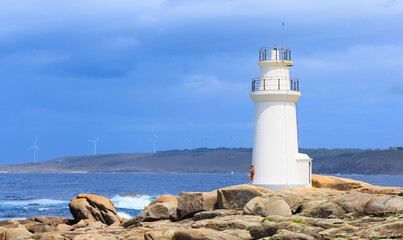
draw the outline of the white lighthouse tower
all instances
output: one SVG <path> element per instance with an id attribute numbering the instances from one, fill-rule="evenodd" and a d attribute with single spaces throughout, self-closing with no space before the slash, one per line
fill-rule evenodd
<path id="1" fill-rule="evenodd" d="M 278 190 L 290 188 L 300 188 L 311 187 L 311 163 L 312 159 L 305 154 L 298 153 L 298 135 L 296 111 L 296 103 L 302 94 L 299 91 L 299 83 L 298 79 L 290 78 L 289 70 L 293 63 L 291 60 L 291 52 L 289 49 L 273 47 L 265 47 L 260 49 L 258 64 L 260 68 L 260 77 L 252 79 L 252 90 L 249 97 L 255 102 L 254 125 L 253 154 L 252 161 L 255 169 L 255 173 L 252 184 L 274 190 Z"/>

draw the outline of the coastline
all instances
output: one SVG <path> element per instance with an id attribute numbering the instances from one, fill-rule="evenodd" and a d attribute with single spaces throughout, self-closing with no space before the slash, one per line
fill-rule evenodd
<path id="1" fill-rule="evenodd" d="M 100 196 L 89 194 L 80 194 L 71 200 L 69 205 L 73 218 L 47 217 L 37 217 L 21 220 L 0 221 L 0 235 L 8 236 L 17 233 L 30 239 L 165 239 L 264 239 L 335 239 L 341 237 L 350 239 L 393 238 L 403 237 L 403 187 L 381 187 L 354 180 L 329 176 L 314 175 L 312 188 L 283 190 L 275 192 L 250 185 L 238 185 L 219 189 L 209 192 L 181 192 L 177 197 L 164 195 L 153 200 L 140 214 L 130 219 L 124 219 L 119 216 L 111 200 Z"/>
<path id="2" fill-rule="evenodd" d="M 170 150 L 153 153 L 133 153 L 111 154 L 103 154 L 92 156 L 82 156 L 60 157 L 54 159 L 32 163 L 26 163 L 14 165 L 0 166 L 0 172 L 63 172 L 67 173 L 72 172 L 101 172 L 105 173 L 114 172 L 124 172 L 131 173 L 135 172 L 156 173 L 169 173 L 173 172 L 188 173 L 228 173 L 232 172 L 239 173 L 247 172 L 252 156 L 252 149 L 248 148 L 218 148 L 214 149 L 202 148 L 188 150 Z M 403 150 L 369 150 L 347 149 L 301 149 L 302 152 L 306 152 L 314 161 L 312 172 L 318 174 L 364 174 L 368 175 L 389 174 L 394 175 L 403 174 Z"/>

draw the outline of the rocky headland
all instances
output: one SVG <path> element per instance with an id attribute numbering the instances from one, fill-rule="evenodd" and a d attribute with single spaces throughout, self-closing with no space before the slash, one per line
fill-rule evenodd
<path id="1" fill-rule="evenodd" d="M 71 200 L 69 206 L 73 218 L 51 217 L 36 217 L 23 220 L 14 220 L 0 221 L 0 240 L 35 239 L 71 240 L 99 239 L 192 240 L 204 240 L 277 239 L 393 239 L 403 238 L 403 187 L 381 187 L 354 180 L 325 176 L 313 175 L 312 188 L 298 189 L 289 189 L 275 192 L 251 185 L 240 185 L 223 188 L 210 192 L 181 192 L 177 197 L 165 195 L 153 200 L 137 217 L 129 219 L 119 217 L 111 200 L 100 196 L 89 194 L 80 194 Z"/>

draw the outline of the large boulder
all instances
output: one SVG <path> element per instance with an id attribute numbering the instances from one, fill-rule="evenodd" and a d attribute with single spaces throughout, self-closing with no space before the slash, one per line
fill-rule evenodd
<path id="1" fill-rule="evenodd" d="M 72 226 L 75 228 L 82 228 L 87 226 L 96 222 L 96 220 L 92 219 L 85 219 L 81 220 Z"/>
<path id="2" fill-rule="evenodd" d="M 199 220 L 192 224 L 192 228 L 202 228 L 200 229 L 206 228 L 213 229 L 219 231 L 230 230 L 232 229 L 245 230 L 250 227 L 260 225 L 260 224 L 264 218 L 260 216 L 244 215 L 240 215 L 235 217 L 233 216 L 229 216 L 219 217 L 211 219 Z"/>
<path id="3" fill-rule="evenodd" d="M 313 240 L 317 239 L 317 238 L 301 233 L 285 230 L 279 230 L 275 235 L 270 238 L 270 240 Z"/>
<path id="4" fill-rule="evenodd" d="M 223 188 L 217 190 L 217 207 L 220 209 L 241 209 L 251 200 L 256 197 L 260 197 L 266 194 L 272 193 L 272 191 L 264 188 L 259 187 L 252 185 L 239 185 Z"/>
<path id="5" fill-rule="evenodd" d="M 175 230 L 169 230 L 167 231 L 150 231 L 145 233 L 144 235 L 144 239 L 147 240 L 171 240 L 173 237 L 173 233 L 174 235 Z"/>
<path id="6" fill-rule="evenodd" d="M 274 222 L 271 217 L 270 220 L 265 220 L 262 224 L 254 226 L 249 228 L 250 235 L 256 239 L 264 238 L 278 235 L 276 239 L 316 239 L 320 236 L 316 233 L 322 229 L 320 228 L 311 226 L 302 221 L 297 221 L 297 219 L 293 219 L 295 221 L 286 221 L 288 220 L 279 218 L 280 222 Z M 283 237 L 280 238 L 282 230 L 289 231 L 295 233 L 294 237 L 291 237 L 287 231 L 287 233 L 290 237 L 283 238 Z M 303 236 L 303 238 L 299 238 L 298 236 Z"/>
<path id="7" fill-rule="evenodd" d="M 212 218 L 228 216 L 237 215 L 241 215 L 242 213 L 242 211 L 233 210 L 223 209 L 217 209 L 213 211 L 204 211 L 197 213 L 193 216 L 193 220 L 196 221 L 207 219 L 212 219 Z"/>
<path id="8" fill-rule="evenodd" d="M 349 179 L 341 178 L 330 176 L 325 176 L 313 174 L 312 177 L 312 186 L 318 188 L 330 188 L 343 191 L 346 191 L 359 188 L 367 187 L 371 187 L 372 185 L 367 183 L 355 180 Z"/>
<path id="9" fill-rule="evenodd" d="M 169 195 L 163 195 L 151 201 L 149 205 L 145 207 L 145 210 L 136 216 L 124 222 L 123 222 L 122 226 L 126 228 L 132 228 L 140 226 L 141 222 L 150 221 L 155 221 L 165 219 L 169 219 L 172 214 L 176 213 L 177 209 L 177 198 Z"/>
<path id="10" fill-rule="evenodd" d="M 141 226 L 141 222 L 144 222 L 146 218 L 147 214 L 147 213 L 145 210 L 134 217 L 123 222 L 122 225 L 125 228 L 133 228 Z"/>
<path id="11" fill-rule="evenodd" d="M 250 239 L 252 239 L 249 233 L 250 232 L 246 230 L 232 229 L 227 229 L 229 230 L 225 230 L 221 232 L 225 233 L 239 237 L 242 239 L 252 240 Z"/>
<path id="12" fill-rule="evenodd" d="M 98 221 L 97 222 L 90 224 L 82 228 L 80 228 L 74 229 L 74 232 L 88 233 L 97 232 L 100 230 L 101 230 L 108 226 Z"/>
<path id="13" fill-rule="evenodd" d="M 145 207 L 144 214 L 144 221 L 154 221 L 164 219 L 169 219 L 172 214 L 177 211 L 178 202 L 176 197 L 169 195 L 163 195 L 151 201 L 149 205 Z"/>
<path id="14" fill-rule="evenodd" d="M 244 214 L 253 215 L 259 215 L 264 217 L 272 215 L 274 215 L 286 217 L 291 217 L 292 213 L 290 208 L 286 201 L 282 198 L 277 196 L 273 196 L 269 197 L 257 197 L 248 202 L 245 206 L 243 212 Z"/>
<path id="15" fill-rule="evenodd" d="M 339 227 L 333 228 L 332 228 L 319 232 L 319 233 L 322 237 L 322 239 L 328 239 L 327 236 L 338 236 L 349 239 L 349 238 L 359 231 L 359 229 L 360 228 L 345 224 Z"/>
<path id="16" fill-rule="evenodd" d="M 145 207 L 145 209 L 146 211 L 148 207 L 158 203 L 177 202 L 176 203 L 178 202 L 176 197 L 175 197 L 171 195 L 161 195 L 161 196 L 152 200 L 149 205 Z"/>
<path id="17" fill-rule="evenodd" d="M 403 187 L 384 187 L 377 186 L 373 186 L 369 187 L 365 187 L 354 190 L 363 193 L 375 194 L 392 195 L 403 196 Z"/>
<path id="18" fill-rule="evenodd" d="M 310 200 L 311 200 L 311 198 L 305 195 L 298 192 L 294 192 L 291 190 L 288 191 L 276 192 L 275 193 L 267 194 L 264 196 L 265 198 L 270 197 L 279 197 L 283 199 L 289 206 L 291 210 L 293 213 L 297 213 L 300 212 L 301 208 L 302 205 L 306 202 Z"/>
<path id="19" fill-rule="evenodd" d="M 385 238 L 403 238 L 403 221 L 395 221 L 397 222 L 387 223 L 377 226 L 370 228 L 364 231 L 363 235 L 368 238 L 372 239 Z"/>
<path id="20" fill-rule="evenodd" d="M 174 234 L 172 239 L 175 240 L 226 240 L 243 240 L 240 237 L 225 233 L 213 230 L 207 229 L 184 229 L 182 230 L 177 230 Z"/>
<path id="21" fill-rule="evenodd" d="M 11 219 L 13 220 L 8 220 L 0 221 L 0 227 L 6 228 L 7 229 L 12 228 L 16 228 L 20 225 L 35 224 L 37 224 L 33 221 L 29 220 L 17 220 Z"/>
<path id="22" fill-rule="evenodd" d="M 203 211 L 210 211 L 216 209 L 217 197 L 217 191 L 210 192 L 182 192 L 177 196 L 178 203 L 177 214 L 176 216 L 177 220 L 193 217 L 195 213 Z"/>
<path id="23" fill-rule="evenodd" d="M 26 220 L 30 221 L 34 221 L 40 223 L 57 225 L 58 224 L 68 224 L 72 225 L 74 222 L 74 220 L 70 218 L 56 217 L 43 216 L 39 216 L 37 217 L 27 218 Z"/>
<path id="24" fill-rule="evenodd" d="M 303 209 L 301 213 L 301 215 L 309 217 L 318 218 L 343 218 L 343 216 L 347 213 L 345 209 L 339 205 L 333 202 L 326 201 L 324 202 L 314 200 L 309 202 L 308 202 L 302 207 Z"/>
<path id="25" fill-rule="evenodd" d="M 113 203 L 110 199 L 101 196 L 90 194 L 80 194 L 75 198 L 71 199 L 69 205 L 69 209 L 76 221 L 79 221 L 85 219 L 92 219 L 96 221 L 99 221 L 108 225 L 111 225 L 115 223 L 122 223 L 117 213 Z"/>
<path id="26" fill-rule="evenodd" d="M 363 193 L 352 191 L 337 197 L 326 199 L 328 200 L 321 199 L 317 199 L 309 201 L 303 204 L 301 214 L 308 217 L 323 218 L 344 218 L 349 215 L 356 217 L 368 215 L 371 216 L 385 216 L 397 214 L 401 214 L 403 211 L 403 197 L 392 195 L 383 195 Z"/>
<path id="27" fill-rule="evenodd" d="M 6 235 L 6 231 L 8 230 L 4 229 L 6 228 L 0 227 L 0 240 L 5 240 Z"/>
<path id="28" fill-rule="evenodd" d="M 293 214 L 296 214 L 306 212 L 311 209 L 330 198 L 341 195 L 346 192 L 333 189 L 325 188 L 297 188 L 295 189 L 287 189 L 268 194 L 263 197 L 269 197 L 274 196 L 281 197 L 289 206 Z"/>
<path id="29" fill-rule="evenodd" d="M 345 191 L 335 190 L 337 189 L 325 188 L 316 188 L 312 187 L 314 188 L 298 188 L 281 190 L 276 192 L 276 193 L 280 193 L 286 196 L 289 195 L 296 195 L 300 197 L 298 198 L 324 198 L 341 195 L 345 193 Z M 285 200 L 288 202 L 286 199 Z"/>
<path id="30" fill-rule="evenodd" d="M 21 227 L 7 229 L 6 234 L 6 240 L 18 240 L 29 239 L 33 234 L 28 231 L 25 227 L 21 226 Z"/>
<path id="31" fill-rule="evenodd" d="M 383 216 L 388 215 L 399 214 L 403 213 L 403 197 L 392 195 L 383 195 L 371 194 L 356 192 L 350 192 L 336 198 L 330 201 L 339 205 L 348 212 L 352 212 L 358 215 L 362 215 Z"/>
<path id="32" fill-rule="evenodd" d="M 31 240 L 35 239 L 44 240 L 63 240 L 72 239 L 76 236 L 81 236 L 73 233 L 59 232 L 44 232 L 46 233 L 35 234 L 30 238 L 27 239 Z M 75 240 L 78 240 L 76 237 Z M 89 238 L 85 239 L 88 240 L 89 240 Z"/>
<path id="33" fill-rule="evenodd" d="M 298 216 L 298 219 L 302 222 L 306 223 L 306 224 L 311 226 L 320 228 L 325 229 L 334 228 L 338 228 L 344 225 L 345 223 L 342 219 L 338 219 L 336 218 L 332 219 L 322 218 L 312 218 L 308 217 Z"/>
<path id="34" fill-rule="evenodd" d="M 40 224 L 36 224 L 29 227 L 28 230 L 33 233 L 37 233 L 50 232 L 56 231 L 56 226 L 52 224 L 38 223 Z"/>
<path id="35" fill-rule="evenodd" d="M 52 224 L 39 223 L 39 224 L 32 225 L 27 228 L 31 233 L 41 233 L 59 231 L 68 231 L 72 230 L 73 227 L 66 224 L 57 224 L 59 225 L 54 224 L 50 223 Z"/>
<path id="36" fill-rule="evenodd" d="M 164 219 L 169 219 L 171 214 L 173 214 L 177 209 L 177 202 L 166 202 L 164 203 L 156 203 L 147 208 L 148 209 L 143 212 L 145 212 L 144 221 L 154 221 Z"/>

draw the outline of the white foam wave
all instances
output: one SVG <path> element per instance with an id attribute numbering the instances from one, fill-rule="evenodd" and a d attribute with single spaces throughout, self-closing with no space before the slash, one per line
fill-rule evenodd
<path id="1" fill-rule="evenodd" d="M 133 217 L 128 214 L 124 212 L 120 211 L 119 211 L 116 213 L 120 216 L 118 217 L 129 219 Z"/>
<path id="2" fill-rule="evenodd" d="M 66 201 L 50 199 L 32 199 L 34 200 L 15 201 L 0 201 L 0 205 L 17 206 L 25 206 L 29 205 L 36 206 L 34 205 L 40 206 L 59 205 L 69 203 Z"/>
<path id="3" fill-rule="evenodd" d="M 49 211 L 51 209 L 49 208 L 39 208 L 38 211 Z"/>
<path id="4" fill-rule="evenodd" d="M 113 202 L 116 208 L 122 208 L 139 210 L 143 210 L 145 206 L 149 205 L 149 203 L 155 198 L 150 196 L 144 195 L 143 195 L 139 197 L 123 196 L 116 196 L 111 199 Z"/>

